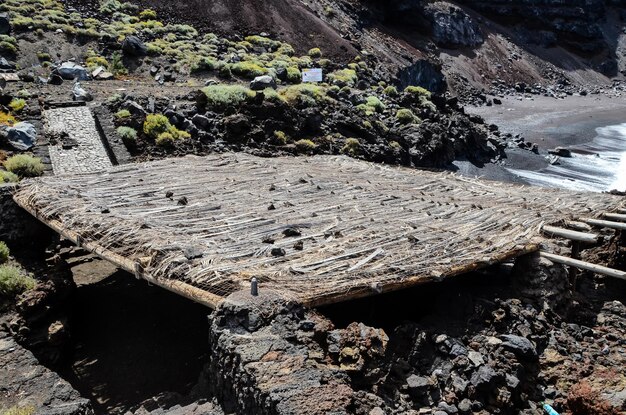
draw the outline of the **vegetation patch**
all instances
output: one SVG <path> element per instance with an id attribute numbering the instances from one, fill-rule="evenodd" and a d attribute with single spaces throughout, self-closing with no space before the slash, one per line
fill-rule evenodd
<path id="1" fill-rule="evenodd" d="M 239 62 L 232 65 L 231 68 L 232 73 L 245 78 L 252 78 L 264 75 L 268 73 L 267 69 L 255 63 L 247 61 Z"/>
<path id="2" fill-rule="evenodd" d="M 115 117 L 119 120 L 121 120 L 126 119 L 131 117 L 131 114 L 129 110 L 123 109 L 115 113 Z"/>
<path id="3" fill-rule="evenodd" d="M 279 93 L 290 105 L 314 106 L 327 102 L 331 99 L 327 95 L 326 88 L 320 85 L 305 83 L 306 84 L 301 84 L 289 86 L 280 90 Z"/>
<path id="4" fill-rule="evenodd" d="M 18 154 L 7 159 L 4 163 L 6 170 L 13 173 L 21 178 L 26 177 L 36 177 L 43 174 L 44 166 L 40 159 L 26 154 Z"/>
<path id="5" fill-rule="evenodd" d="M 19 181 L 19 177 L 15 174 L 7 171 L 1 170 L 0 171 L 0 184 L 7 183 L 16 183 Z"/>
<path id="6" fill-rule="evenodd" d="M 396 119 L 402 124 L 407 124 L 418 123 L 421 121 L 411 110 L 406 108 L 402 108 L 397 111 L 396 115 Z"/>
<path id="7" fill-rule="evenodd" d="M 116 129 L 116 130 L 118 134 L 124 141 L 128 143 L 132 143 L 136 142 L 137 136 L 137 131 L 134 129 L 130 127 L 125 126 L 121 126 Z"/>
<path id="8" fill-rule="evenodd" d="M 21 269 L 15 266 L 3 264 L 5 265 L 0 265 L 0 296 L 13 297 L 27 290 L 34 288 L 36 284 L 35 279 L 28 275 Z"/>
<path id="9" fill-rule="evenodd" d="M 160 114 L 151 114 L 147 116 L 143 126 L 143 132 L 149 137 L 155 139 L 156 144 L 159 145 L 164 146 L 172 144 L 177 140 L 185 139 L 190 137 L 190 134 L 184 131 L 179 130 L 169 122 L 168 118 Z"/>
<path id="10" fill-rule="evenodd" d="M 302 139 L 298 140 L 294 143 L 297 151 L 303 153 L 309 153 L 313 152 L 316 148 L 317 147 L 315 143 L 311 140 L 309 139 Z"/>
<path id="11" fill-rule="evenodd" d="M 12 126 L 17 122 L 16 118 L 12 115 L 8 113 L 4 112 L 0 110 L 0 125 L 5 125 Z"/>
<path id="12" fill-rule="evenodd" d="M 340 86 L 354 86 L 358 79 L 358 76 L 355 70 L 347 68 L 348 69 L 342 69 L 331 73 L 327 76 L 329 81 L 334 84 Z"/>
<path id="13" fill-rule="evenodd" d="M 348 138 L 345 142 L 344 146 L 342 147 L 341 152 L 348 155 L 353 156 L 357 155 L 360 151 L 361 147 L 360 141 L 358 139 L 354 138 Z"/>
<path id="14" fill-rule="evenodd" d="M 213 85 L 205 87 L 201 90 L 202 94 L 200 98 L 201 103 L 212 109 L 223 109 L 230 106 L 237 107 L 239 106 L 256 95 L 256 93 L 248 88 L 240 85 Z"/>
<path id="15" fill-rule="evenodd" d="M 25 107 L 27 102 L 23 99 L 19 98 L 14 98 L 16 99 L 12 99 L 8 106 L 14 113 L 18 113 L 22 111 Z"/>
<path id="16" fill-rule="evenodd" d="M 10 255 L 10 251 L 8 247 L 5 242 L 1 241 L 0 242 L 0 264 L 5 264 L 8 260 Z"/>

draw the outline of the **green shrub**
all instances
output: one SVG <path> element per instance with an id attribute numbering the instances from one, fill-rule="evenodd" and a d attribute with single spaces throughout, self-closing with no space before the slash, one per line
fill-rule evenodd
<path id="1" fill-rule="evenodd" d="M 384 90 L 385 95 L 392 97 L 394 97 L 398 95 L 398 92 L 396 87 L 394 86 L 387 86 Z"/>
<path id="2" fill-rule="evenodd" d="M 274 136 L 274 140 L 277 144 L 281 145 L 285 145 L 288 141 L 288 138 L 286 134 L 282 131 L 277 130 L 279 131 L 274 131 L 273 136 Z"/>
<path id="3" fill-rule="evenodd" d="M 39 158 L 24 154 L 18 154 L 8 159 L 3 163 L 6 170 L 20 177 L 33 177 L 40 176 L 44 170 L 44 166 Z"/>
<path id="4" fill-rule="evenodd" d="M 269 102 L 278 103 L 282 103 L 286 102 L 284 98 L 275 90 L 271 88 L 267 88 L 263 90 L 264 99 Z"/>
<path id="5" fill-rule="evenodd" d="M 155 141 L 158 146 L 166 147 L 174 144 L 175 140 L 174 136 L 170 133 L 169 132 L 166 132 L 159 134 Z"/>
<path id="6" fill-rule="evenodd" d="M 249 99 L 255 96 L 255 92 L 241 85 L 212 85 L 206 87 L 201 90 L 203 94 L 201 98 L 202 103 L 211 108 L 223 109 L 229 106 L 233 106 L 237 107 Z"/>
<path id="7" fill-rule="evenodd" d="M 345 143 L 341 150 L 342 153 L 347 154 L 353 156 L 357 154 L 360 150 L 361 146 L 359 140 L 355 138 L 350 138 L 346 139 Z"/>
<path id="8" fill-rule="evenodd" d="M 12 297 L 35 287 L 36 281 L 31 277 L 25 274 L 20 268 L 9 265 L 0 265 L 0 296 Z"/>
<path id="9" fill-rule="evenodd" d="M 307 106 L 312 106 L 321 104 L 329 100 L 326 93 L 326 89 L 322 86 L 314 84 L 304 83 L 306 84 L 301 84 L 289 86 L 280 90 L 279 93 L 289 104 L 293 105 L 297 104 Z"/>
<path id="10" fill-rule="evenodd" d="M 143 127 L 143 132 L 149 137 L 155 139 L 161 134 L 166 132 L 172 127 L 167 117 L 161 114 L 149 114 L 144 122 Z"/>
<path id="11" fill-rule="evenodd" d="M 111 61 L 109 65 L 109 71 L 115 76 L 123 76 L 128 74 L 128 71 L 124 64 L 122 60 L 122 56 L 119 52 L 115 52 L 112 56 Z"/>
<path id="12" fill-rule="evenodd" d="M 386 106 L 383 103 L 378 97 L 374 96 L 368 96 L 366 99 L 366 105 L 371 108 L 376 112 L 381 113 L 385 110 Z"/>
<path id="13" fill-rule="evenodd" d="M 13 406 L 3 412 L 2 411 L 2 415 L 32 415 L 35 413 L 36 409 L 35 407 L 29 406 L 23 407 Z"/>
<path id="14" fill-rule="evenodd" d="M 114 13 L 122 10 L 122 3 L 117 0 L 106 0 L 102 2 L 101 1 L 100 11 L 101 13 L 106 14 L 114 14 Z"/>
<path id="15" fill-rule="evenodd" d="M 15 174 L 7 171 L 1 170 L 0 171 L 0 184 L 7 183 L 15 183 L 19 181 L 19 177 Z"/>
<path id="16" fill-rule="evenodd" d="M 17 48 L 14 44 L 4 41 L 0 41 L 0 53 L 4 53 L 14 55 L 17 53 Z"/>
<path id="17" fill-rule="evenodd" d="M 26 105 L 26 101 L 24 99 L 16 98 L 18 99 L 13 98 L 9 104 L 9 108 L 15 113 L 17 113 L 23 110 Z"/>
<path id="18" fill-rule="evenodd" d="M 318 48 L 313 48 L 309 50 L 307 54 L 312 58 L 320 58 L 322 55 L 322 53 L 320 49 Z"/>
<path id="19" fill-rule="evenodd" d="M 300 83 L 302 79 L 302 75 L 300 69 L 297 67 L 288 67 L 286 68 L 287 74 L 287 80 L 289 83 L 293 83 L 295 84 Z"/>
<path id="20" fill-rule="evenodd" d="M 296 140 L 295 145 L 296 149 L 300 152 L 304 153 L 304 152 L 308 153 L 314 151 L 317 147 L 315 143 L 312 141 L 308 139 L 301 139 L 297 141 Z"/>
<path id="21" fill-rule="evenodd" d="M 116 93 L 114 94 L 112 94 L 107 100 L 107 104 L 111 105 L 115 105 L 121 102 L 124 98 L 122 95 L 123 94 Z"/>
<path id="22" fill-rule="evenodd" d="M 37 56 L 38 60 L 42 62 L 50 62 L 52 59 L 50 53 L 40 52 L 36 54 L 38 55 Z"/>
<path id="23" fill-rule="evenodd" d="M 175 126 L 173 126 L 165 116 L 160 114 L 151 114 L 147 116 L 143 126 L 143 132 L 149 137 L 155 139 L 157 145 L 165 145 L 173 143 L 176 140 L 189 138 L 190 134 L 185 131 L 178 130 Z"/>
<path id="24" fill-rule="evenodd" d="M 402 108 L 397 111 L 396 116 L 397 120 L 402 124 L 407 124 L 416 123 L 420 121 L 419 119 L 410 109 Z"/>
<path id="25" fill-rule="evenodd" d="M 8 247 L 5 242 L 1 241 L 0 242 L 0 264 L 2 264 L 8 261 L 10 255 L 10 251 Z"/>
<path id="26" fill-rule="evenodd" d="M 144 21 L 151 20 L 156 20 L 157 18 L 157 12 L 151 9 L 146 9 L 142 11 L 141 11 L 139 15 L 139 18 Z"/>
<path id="27" fill-rule="evenodd" d="M 412 95 L 418 97 L 423 97 L 427 99 L 430 99 L 432 94 L 426 89 L 422 87 L 418 86 L 409 86 L 405 88 L 404 92 Z"/>
<path id="28" fill-rule="evenodd" d="M 343 69 L 331 73 L 327 75 L 328 80 L 333 83 L 340 86 L 353 86 L 358 79 L 358 77 L 355 70 L 351 69 Z"/>
<path id="29" fill-rule="evenodd" d="M 103 57 L 98 55 L 94 52 L 90 50 L 85 61 L 87 68 L 91 71 L 92 71 L 101 66 L 105 68 L 107 68 L 110 66 L 108 60 Z"/>
<path id="30" fill-rule="evenodd" d="M 249 36 L 245 37 L 245 41 L 256 46 L 262 47 L 270 51 L 273 51 L 277 49 L 281 46 L 281 42 L 270 39 L 265 37 L 255 35 L 253 36 Z"/>
<path id="31" fill-rule="evenodd" d="M 117 112 L 116 111 L 115 117 L 118 119 L 125 119 L 131 117 L 131 114 L 129 110 L 123 109 Z"/>
<path id="32" fill-rule="evenodd" d="M 264 75 L 269 71 L 265 68 L 255 63 L 247 61 L 243 61 L 232 64 L 231 69 L 232 73 L 245 78 L 252 78 Z"/>
<path id="33" fill-rule="evenodd" d="M 331 18 L 335 16 L 336 14 L 336 12 L 332 7 L 328 6 L 324 8 L 324 14 L 329 17 Z"/>
<path id="34" fill-rule="evenodd" d="M 233 77 L 232 76 L 231 64 L 224 64 L 219 70 L 219 76 L 225 79 L 229 79 Z"/>
<path id="35" fill-rule="evenodd" d="M 121 126 L 116 129 L 116 130 L 119 136 L 126 142 L 135 142 L 137 138 L 137 131 L 134 129 L 130 127 L 125 126 Z"/>
<path id="36" fill-rule="evenodd" d="M 147 50 L 147 54 L 153 56 L 159 55 L 163 53 L 163 50 L 160 46 L 153 42 L 151 42 L 146 44 Z"/>

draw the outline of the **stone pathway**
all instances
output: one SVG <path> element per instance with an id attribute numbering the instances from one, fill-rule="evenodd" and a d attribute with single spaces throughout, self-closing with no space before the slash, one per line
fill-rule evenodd
<path id="1" fill-rule="evenodd" d="M 43 114 L 46 135 L 51 138 L 49 149 L 53 170 L 56 175 L 62 174 L 85 173 L 103 170 L 113 165 L 97 130 L 94 119 L 90 109 L 86 107 L 79 107 L 58 108 L 47 110 Z"/>

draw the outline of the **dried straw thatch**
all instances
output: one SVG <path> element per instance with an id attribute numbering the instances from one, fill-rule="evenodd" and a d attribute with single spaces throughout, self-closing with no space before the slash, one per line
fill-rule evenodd
<path id="1" fill-rule="evenodd" d="M 620 208 L 622 198 L 604 194 L 577 193 L 469 179 L 452 174 L 382 166 L 342 157 L 283 158 L 263 159 L 241 153 L 206 157 L 189 157 L 115 167 L 103 173 L 39 178 L 25 182 L 14 196 L 19 204 L 65 236 L 141 277 L 211 306 L 234 291 L 249 287 L 251 277 L 259 279 L 261 289 L 271 289 L 306 304 L 317 305 L 388 291 L 468 271 L 536 250 L 542 225 Z"/>

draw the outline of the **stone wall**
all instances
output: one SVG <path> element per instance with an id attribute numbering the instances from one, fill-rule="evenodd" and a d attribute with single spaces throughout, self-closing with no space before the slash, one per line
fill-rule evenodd
<path id="1" fill-rule="evenodd" d="M 7 242 L 13 246 L 19 245 L 26 246 L 39 242 L 43 242 L 48 240 L 52 231 L 16 204 L 13 200 L 12 196 L 15 189 L 15 185 L 4 185 L 0 184 L 0 211 L 3 215 L 0 219 L 0 240 Z"/>

